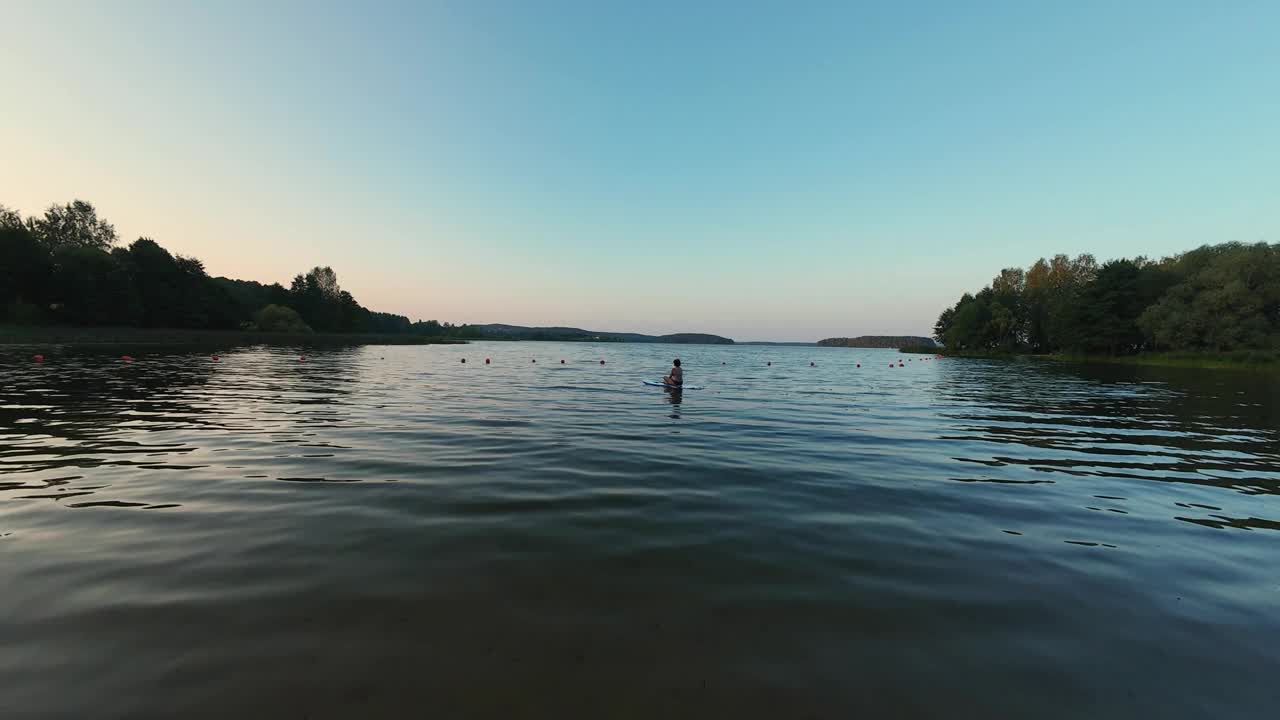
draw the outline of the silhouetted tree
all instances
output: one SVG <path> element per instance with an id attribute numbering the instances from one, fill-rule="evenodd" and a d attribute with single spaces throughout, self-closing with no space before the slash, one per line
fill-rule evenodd
<path id="1" fill-rule="evenodd" d="M 30 227 L 38 239 L 53 253 L 66 246 L 93 248 L 106 251 L 116 242 L 117 238 L 114 226 L 99 218 L 95 209 L 90 203 L 80 200 L 76 200 L 71 203 L 63 205 L 52 205 L 41 218 L 30 220 Z"/>
<path id="2" fill-rule="evenodd" d="M 181 275 L 174 257 L 152 239 L 140 238 L 129 246 L 128 255 L 138 293 L 144 308 L 141 324 L 151 327 L 174 327 L 178 325 L 178 319 L 182 314 L 182 298 L 183 292 Z"/>
<path id="3" fill-rule="evenodd" d="M 403 316 L 371 312 L 340 286 L 333 268 L 318 266 L 294 279 L 291 287 L 222 278 L 210 278 L 200 260 L 171 253 L 150 238 L 140 238 L 127 247 L 116 247 L 116 230 L 87 202 L 76 200 L 71 203 L 51 206 L 41 217 L 23 219 L 19 213 L 0 204 L 0 322 L 14 323 L 59 322 L 87 325 L 141 325 L 152 327 L 221 328 L 253 325 L 267 307 L 266 322 L 270 327 L 325 331 L 481 335 L 478 329 L 431 322 L 412 324 Z"/>
<path id="4" fill-rule="evenodd" d="M 137 325 L 143 313 L 141 304 L 129 273 L 117 258 L 99 248 L 67 243 L 54 252 L 54 302 L 52 306 L 57 316 L 67 322 L 79 325 Z"/>
<path id="5" fill-rule="evenodd" d="M 19 213 L 1 204 L 0 205 L 0 230 L 26 229 L 26 225 L 23 222 Z"/>
<path id="6" fill-rule="evenodd" d="M 294 308 L 310 326 L 318 330 L 327 331 L 337 330 L 341 323 L 340 295 L 341 291 L 336 275 L 330 267 L 321 267 L 317 266 L 306 273 L 295 276 L 290 288 L 290 306 Z"/>
<path id="7" fill-rule="evenodd" d="M 367 329 L 372 332 L 388 334 L 406 334 L 410 332 L 411 324 L 407 317 L 388 313 L 376 312 L 370 312 L 367 319 Z"/>
<path id="8" fill-rule="evenodd" d="M 15 214 L 7 216 L 8 211 L 0 207 L 0 321 L 28 324 L 40 321 L 47 309 L 52 289 L 52 259 L 46 250 Z"/>

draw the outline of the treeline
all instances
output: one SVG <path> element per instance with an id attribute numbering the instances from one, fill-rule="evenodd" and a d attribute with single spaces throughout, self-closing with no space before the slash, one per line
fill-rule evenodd
<path id="1" fill-rule="evenodd" d="M 243 329 L 282 332 L 402 333 L 442 337 L 477 336 L 468 329 L 434 321 L 411 323 L 406 316 L 370 311 L 340 286 L 334 270 L 320 266 L 294 277 L 289 287 L 209 276 L 199 259 L 173 254 L 148 237 L 121 247 L 114 226 L 99 217 L 91 204 L 78 200 L 68 204 L 51 206 L 42 216 L 26 218 L 0 204 L 0 323 L 23 325 L 129 326 L 154 328 Z"/>
<path id="2" fill-rule="evenodd" d="M 1111 260 L 1099 266 L 1092 255 L 1040 259 L 1026 271 L 1018 268 L 1004 269 L 989 286 L 974 294 L 965 293 L 956 305 L 943 311 L 935 326 L 935 338 L 950 351 L 1057 353 L 1124 355 L 1147 351 L 1226 352 L 1280 347 L 1280 245 L 1230 243 L 1203 247 L 1155 262 L 1144 258 Z"/>
<path id="3" fill-rule="evenodd" d="M 827 347 L 875 348 L 893 348 L 900 349 L 906 347 L 933 347 L 933 341 L 929 338 L 917 336 L 860 336 L 852 338 L 838 337 L 819 340 L 816 345 Z"/>

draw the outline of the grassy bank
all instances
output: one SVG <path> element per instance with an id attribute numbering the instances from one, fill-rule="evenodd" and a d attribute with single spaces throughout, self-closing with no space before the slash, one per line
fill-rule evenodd
<path id="1" fill-rule="evenodd" d="M 0 326 L 0 345 L 67 345 L 172 346 L 224 347 L 254 345 L 306 346 L 386 345 L 456 344 L 467 342 L 459 339 L 396 334 L 354 333 L 298 333 L 119 327 L 6 326 Z"/>
<path id="2" fill-rule="evenodd" d="M 1202 369 L 1235 369 L 1280 370 L 1280 350 L 1255 350 L 1220 352 L 1192 352 L 1142 353 L 1134 355 L 1115 356 L 1061 353 L 1040 355 L 992 352 L 949 352 L 939 349 L 938 353 L 951 357 L 990 359 L 1044 359 L 1078 363 Z"/>

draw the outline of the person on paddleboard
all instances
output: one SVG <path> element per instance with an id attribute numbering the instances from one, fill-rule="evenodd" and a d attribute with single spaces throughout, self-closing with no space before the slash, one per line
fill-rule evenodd
<path id="1" fill-rule="evenodd" d="M 677 387 L 682 387 L 683 383 L 683 377 L 680 359 L 674 359 L 673 366 L 669 374 L 663 378 L 663 383 L 670 386 Z"/>

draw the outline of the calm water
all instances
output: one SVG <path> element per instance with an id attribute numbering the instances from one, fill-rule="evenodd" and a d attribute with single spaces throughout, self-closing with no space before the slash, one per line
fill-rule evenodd
<path id="1" fill-rule="evenodd" d="M 893 352 L 848 349 L 484 343 L 463 347 L 388 347 L 313 352 L 255 349 L 209 355 L 142 353 L 129 365 L 112 355 L 56 352 L 38 366 L 28 350 L 0 352 L 0 717 L 848 718 L 853 717 L 1222 718 L 1275 716 L 1280 684 L 1280 384 L 1265 375 L 918 359 L 890 369 Z M 687 381 L 707 388 L 675 395 L 639 384 L 664 372 L 675 353 L 684 359 Z"/>

